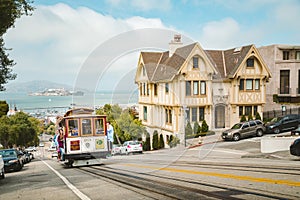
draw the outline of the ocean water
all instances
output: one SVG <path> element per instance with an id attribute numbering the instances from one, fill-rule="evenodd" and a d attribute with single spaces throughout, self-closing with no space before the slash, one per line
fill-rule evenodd
<path id="1" fill-rule="evenodd" d="M 66 111 L 73 106 L 78 107 L 91 107 L 95 108 L 103 106 L 105 104 L 118 104 L 121 106 L 132 105 L 136 105 L 138 101 L 138 95 L 137 93 L 105 91 L 106 92 L 87 93 L 82 96 L 30 96 L 26 93 L 18 93 L 0 92 L 0 100 L 5 100 L 9 105 L 12 110 L 15 106 L 19 110 L 26 112 L 36 112 L 42 110 L 51 110 Z"/>

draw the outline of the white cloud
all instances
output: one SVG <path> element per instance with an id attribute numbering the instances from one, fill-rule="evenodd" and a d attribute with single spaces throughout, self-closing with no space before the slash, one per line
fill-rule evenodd
<path id="1" fill-rule="evenodd" d="M 163 11 L 171 9 L 172 5 L 170 0 L 126 0 L 107 0 L 106 2 L 110 5 L 114 7 L 120 7 L 124 6 L 129 5 L 135 9 L 142 10 L 142 11 L 157 10 L 163 10 Z"/>
<path id="2" fill-rule="evenodd" d="M 200 38 L 200 41 L 203 47 L 217 48 L 218 49 L 226 48 L 230 45 L 236 44 L 237 40 L 238 35 L 239 37 L 240 31 L 240 27 L 239 25 L 234 19 L 230 18 L 226 18 L 219 21 L 213 21 L 208 23 L 204 26 L 202 34 Z"/>
<path id="3" fill-rule="evenodd" d="M 84 7 L 74 9 L 64 4 L 57 4 L 52 6 L 38 6 L 33 15 L 28 17 L 23 17 L 17 21 L 15 28 L 8 31 L 9 32 L 5 35 L 6 47 L 14 49 L 10 53 L 11 58 L 15 60 L 18 64 L 14 67 L 14 71 L 18 76 L 17 81 L 26 81 L 38 79 L 43 80 L 50 80 L 58 82 L 71 84 L 76 80 L 76 75 L 84 61 L 95 48 L 105 41 L 121 33 L 131 30 L 141 28 L 165 28 L 160 19 L 147 19 L 140 17 L 134 17 L 127 19 L 116 19 L 110 16 L 106 16 Z"/>

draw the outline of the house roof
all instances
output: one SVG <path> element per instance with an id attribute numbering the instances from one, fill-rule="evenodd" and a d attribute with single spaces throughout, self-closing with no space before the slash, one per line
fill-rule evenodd
<path id="1" fill-rule="evenodd" d="M 181 67 L 186 61 L 189 55 L 190 55 L 197 43 L 193 43 L 180 48 L 177 48 L 173 55 L 169 58 L 169 51 L 163 52 L 142 52 L 141 55 L 143 59 L 145 67 L 149 80 L 154 82 L 165 81 L 171 80 L 179 71 Z M 233 48 L 228 50 L 205 50 L 206 55 L 209 60 L 212 64 L 217 69 L 218 73 L 218 77 L 223 78 L 228 78 L 233 76 L 236 72 L 246 56 L 254 45 L 248 45 L 237 48 Z"/>

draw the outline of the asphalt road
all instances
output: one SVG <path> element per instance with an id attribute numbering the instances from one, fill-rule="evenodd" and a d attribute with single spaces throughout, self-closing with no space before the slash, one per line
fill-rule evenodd
<path id="1" fill-rule="evenodd" d="M 199 195 L 204 199 L 300 199 L 300 158 L 289 155 L 288 151 L 266 154 L 260 154 L 260 138 L 250 138 L 235 142 L 228 142 L 220 141 L 216 135 L 205 139 L 203 145 L 188 149 L 182 146 L 172 149 L 146 152 L 142 154 L 126 156 L 122 155 L 114 156 L 104 161 L 104 165 L 96 167 L 66 168 L 54 158 L 51 158 L 51 153 L 46 150 L 50 143 L 46 141 L 46 146 L 37 149 L 36 159 L 24 166 L 23 170 L 6 174 L 6 178 L 0 181 L 0 199 L 102 199 L 174 199 L 170 193 L 176 196 L 176 191 L 184 191 L 183 194 L 177 195 L 177 199 L 190 199 Z M 144 190 L 124 183 L 135 182 L 139 185 L 145 185 Z M 104 175 L 95 175 L 105 170 L 110 170 L 108 177 L 104 179 Z M 150 182 L 159 187 L 154 191 L 148 191 L 152 186 L 145 183 Z M 92 173 L 85 171 L 89 169 L 97 170 Z"/>

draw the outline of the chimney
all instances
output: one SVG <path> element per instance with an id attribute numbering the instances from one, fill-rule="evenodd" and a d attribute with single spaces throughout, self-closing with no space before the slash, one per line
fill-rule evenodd
<path id="1" fill-rule="evenodd" d="M 182 46 L 181 37 L 181 35 L 177 34 L 179 35 L 175 34 L 177 35 L 174 35 L 174 40 L 171 40 L 170 44 L 169 42 L 169 57 L 171 57 L 176 50 L 178 48 Z"/>

